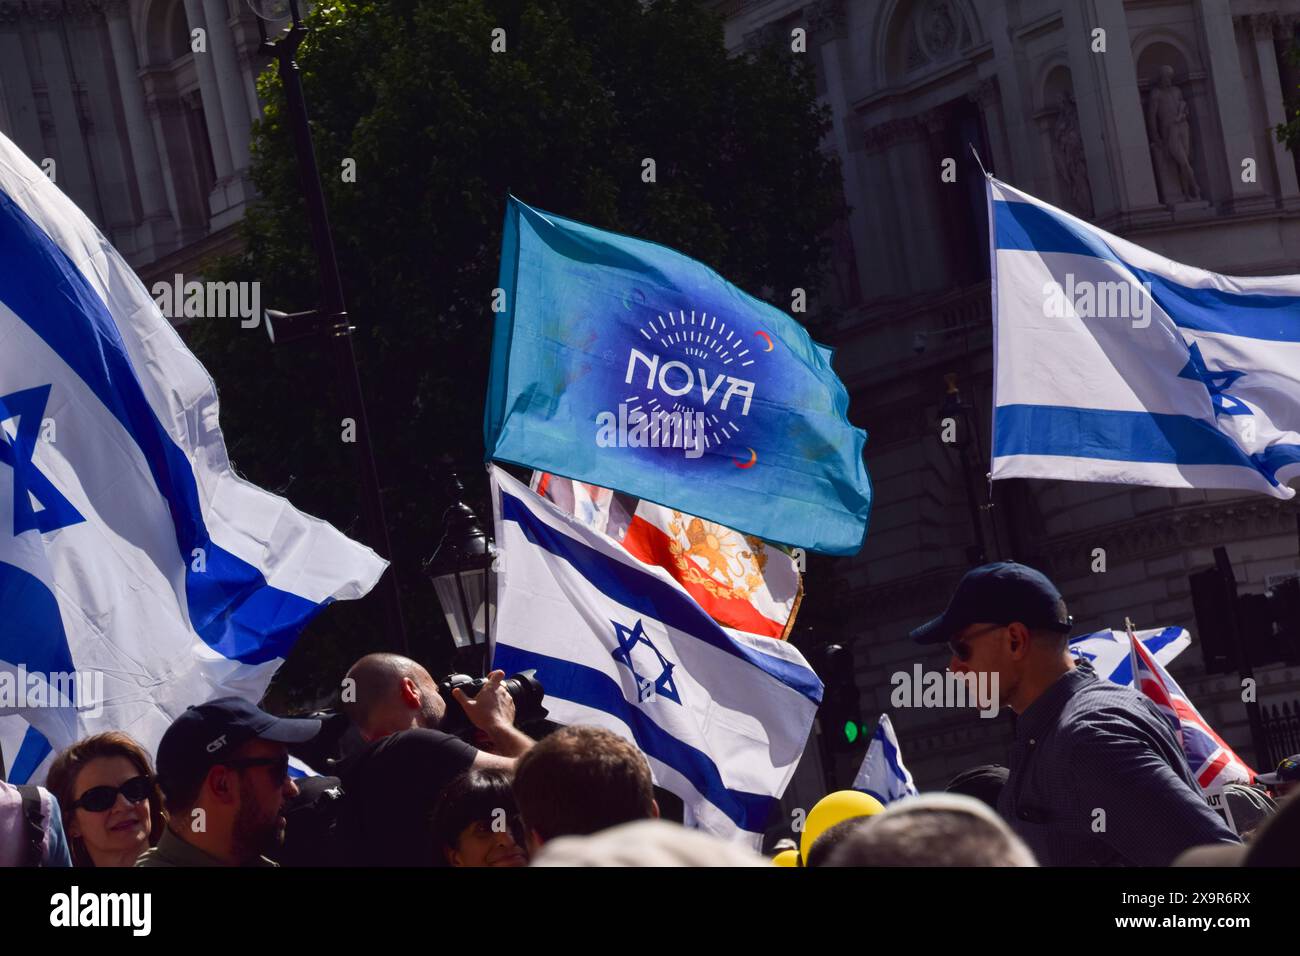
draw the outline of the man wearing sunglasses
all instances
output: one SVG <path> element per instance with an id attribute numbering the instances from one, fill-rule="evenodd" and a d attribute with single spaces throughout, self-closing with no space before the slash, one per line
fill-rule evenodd
<path id="1" fill-rule="evenodd" d="M 1131 865 L 1164 866 L 1192 845 L 1238 842 L 1202 795 L 1169 723 L 1150 700 L 1134 689 L 1097 678 L 1091 670 L 1077 667 L 1067 645 L 1072 622 L 1058 589 L 1042 573 L 1011 561 L 973 568 L 962 578 L 944 614 L 910 632 L 923 645 L 948 644 L 950 671 L 965 674 L 989 674 L 1001 706 L 1009 706 L 1017 716 L 1008 780 L 998 799 L 998 810 L 1044 865 Z"/>
<path id="2" fill-rule="evenodd" d="M 276 866 L 265 855 L 283 839 L 285 820 L 282 814 L 284 803 L 299 792 L 288 774 L 288 744 L 307 742 L 320 731 L 320 720 L 276 718 L 241 698 L 227 697 L 189 708 L 167 730 L 158 746 L 157 769 L 169 817 L 169 826 L 156 847 L 144 853 L 136 865 L 147 867 L 219 866 Z"/>

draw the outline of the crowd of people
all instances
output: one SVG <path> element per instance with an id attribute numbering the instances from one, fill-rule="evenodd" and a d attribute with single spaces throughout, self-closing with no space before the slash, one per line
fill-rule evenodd
<path id="1" fill-rule="evenodd" d="M 291 777 L 289 747 L 310 741 L 322 729 L 319 719 L 274 717 L 241 698 L 223 698 L 190 708 L 173 723 L 159 744 L 156 772 L 142 746 L 120 731 L 93 735 L 58 754 L 34 805 L 6 783 L 0 796 L 0 864 L 114 867 L 333 865 L 488 867 L 541 866 L 767 866 L 771 860 L 741 846 L 660 819 L 650 767 L 636 746 L 605 728 L 562 726 L 536 743 L 513 727 L 513 704 L 496 671 L 474 699 L 455 693 L 477 731 L 478 747 L 438 730 L 447 704 L 427 671 L 410 659 L 387 654 L 366 656 L 348 672 L 358 690 L 347 711 L 367 744 L 335 764 L 329 776 Z M 772 851 L 796 866 L 1035 866 L 1044 861 L 998 812 L 1011 772 L 990 765 L 958 774 L 945 793 L 926 793 L 881 807 L 869 798 L 822 830 L 802 853 L 779 841 Z M 1224 839 L 1204 841 L 1195 829 L 1162 836 L 1168 844 L 1187 843 L 1179 862 L 1221 865 L 1300 862 L 1300 806 L 1287 792 L 1300 788 L 1300 759 L 1291 758 L 1256 786 L 1231 785 L 1225 795 L 1244 844 L 1227 830 Z"/>
<path id="2" fill-rule="evenodd" d="M 906 797 L 885 807 L 863 793 L 831 793 L 806 816 L 817 827 L 778 841 L 771 857 L 661 818 L 650 768 L 643 754 L 625 738 L 597 726 L 563 726 L 535 741 L 516 727 L 514 702 L 497 670 L 472 698 L 456 687 L 449 704 L 426 668 L 397 654 L 371 654 L 358 661 L 346 675 L 342 709 L 360 739 L 358 748 L 306 777 L 291 774 L 290 750 L 310 744 L 322 731 L 321 719 L 275 717 L 242 698 L 226 697 L 191 707 L 174 721 L 158 744 L 156 769 L 140 744 L 121 731 L 92 735 L 56 755 L 43 788 L 0 785 L 0 866 L 271 866 L 780 865 L 786 866 L 1297 865 L 1300 850 L 1300 756 L 1286 759 L 1274 773 L 1223 788 L 1224 816 L 1212 809 L 1187 766 L 1174 731 L 1146 697 L 1080 668 L 1065 646 L 1071 621 L 1056 587 L 1036 570 L 1004 562 L 975 569 L 962 580 L 944 614 L 913 632 L 922 644 L 947 644 L 951 671 L 986 670 L 999 675 L 1000 702 L 1018 715 L 1009 766 L 977 766 L 956 775 L 945 792 Z M 472 742 L 441 730 L 449 705 L 467 716 Z"/>

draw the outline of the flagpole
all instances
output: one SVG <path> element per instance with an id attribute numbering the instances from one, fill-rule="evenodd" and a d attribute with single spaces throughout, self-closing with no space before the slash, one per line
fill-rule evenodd
<path id="1" fill-rule="evenodd" d="M 350 323 L 324 193 L 315 156 L 306 103 L 296 53 L 307 32 L 300 15 L 296 0 L 289 0 L 293 21 L 291 29 L 274 42 L 268 40 L 262 19 L 258 19 L 262 44 L 259 52 L 276 57 L 288 115 L 288 124 L 300 171 L 299 181 L 307 210 L 312 241 L 317 259 L 321 299 L 318 313 L 327 322 L 336 366 L 336 382 L 342 389 L 343 409 L 355 427 L 356 464 L 361 492 L 361 508 L 367 544 L 390 563 L 395 559 L 387 527 L 360 376 L 353 347 Z M 383 606 L 389 647 L 409 655 L 409 646 L 402 612 L 396 567 L 391 564 L 374 589 Z"/>

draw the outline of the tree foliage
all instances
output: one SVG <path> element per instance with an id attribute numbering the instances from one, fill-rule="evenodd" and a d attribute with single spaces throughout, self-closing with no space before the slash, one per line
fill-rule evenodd
<path id="1" fill-rule="evenodd" d="M 672 246 L 710 265 L 742 287 L 788 309 L 791 288 L 820 289 L 828 263 L 828 231 L 845 214 L 838 163 L 825 147 L 830 111 L 817 101 L 809 58 L 773 48 L 739 57 L 726 54 L 720 22 L 698 3 L 681 0 L 438 0 L 337 0 L 316 5 L 299 59 L 338 252 L 414 655 L 440 668 L 447 636 L 421 563 L 436 549 L 445 502 L 440 493 L 440 460 L 455 461 L 483 518 L 487 516 L 481 426 L 502 220 L 508 193 L 548 211 Z M 270 347 L 263 333 L 227 321 L 199 320 L 186 333 L 218 384 L 230 454 L 244 476 L 361 537 L 353 447 L 342 443 L 329 357 L 316 347 Z M 258 80 L 266 111 L 254 130 L 253 176 L 262 200 L 244 217 L 244 254 L 219 264 L 220 278 L 260 281 L 264 305 L 292 312 L 317 305 L 317 274 L 280 83 L 272 66 Z M 306 634 L 283 676 L 295 691 L 334 686 L 352 656 L 382 646 L 380 607 L 373 597 L 331 609 Z M 658 182 L 642 182 L 642 160 L 655 159 Z M 343 160 L 356 160 L 356 182 L 342 182 Z M 496 28 L 505 30 L 506 52 L 490 50 Z"/>

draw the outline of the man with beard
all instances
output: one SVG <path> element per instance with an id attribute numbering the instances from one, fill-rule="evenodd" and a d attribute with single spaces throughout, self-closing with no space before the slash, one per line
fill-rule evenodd
<path id="1" fill-rule="evenodd" d="M 490 673 L 487 684 L 471 699 L 458 688 L 452 692 L 476 729 L 482 750 L 440 730 L 447 705 L 429 672 L 416 662 L 396 654 L 378 653 L 361 658 L 347 673 L 343 686 L 343 707 L 369 745 L 339 763 L 334 771 L 342 781 L 346 804 L 345 853 L 352 866 L 424 866 L 445 864 L 432 827 L 432 812 L 445 788 L 466 770 L 498 770 L 513 774 L 516 761 L 534 742 L 514 727 L 515 703 L 501 683 L 505 675 L 500 670 Z"/>
<path id="2" fill-rule="evenodd" d="M 165 732 L 157 750 L 157 772 L 169 817 L 168 827 L 156 846 L 141 855 L 136 867 L 236 866 L 277 866 L 265 857 L 283 838 L 285 822 L 282 812 L 284 802 L 299 792 L 288 774 L 288 752 L 285 744 L 307 742 L 320 731 L 320 720 L 276 718 L 241 698 L 227 697 L 189 708 Z"/>

